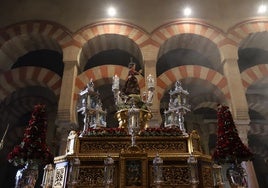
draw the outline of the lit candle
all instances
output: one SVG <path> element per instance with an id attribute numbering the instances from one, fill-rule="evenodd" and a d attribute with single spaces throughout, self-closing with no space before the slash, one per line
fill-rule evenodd
<path id="1" fill-rule="evenodd" d="M 119 79 L 117 75 L 116 74 L 113 78 L 113 84 L 112 89 L 119 89 Z"/>
<path id="2" fill-rule="evenodd" d="M 154 88 L 154 79 L 152 75 L 150 73 L 147 78 L 147 87 L 150 88 Z"/>
<path id="3" fill-rule="evenodd" d="M 133 129 L 134 128 L 136 127 L 136 120 L 134 114 L 131 119 Z"/>

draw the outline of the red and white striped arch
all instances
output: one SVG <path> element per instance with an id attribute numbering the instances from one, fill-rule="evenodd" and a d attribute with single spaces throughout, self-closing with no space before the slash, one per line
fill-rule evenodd
<path id="1" fill-rule="evenodd" d="M 91 25 L 77 32 L 73 37 L 77 44 L 77 45 L 82 46 L 89 40 L 99 35 L 110 34 L 116 34 L 125 36 L 129 38 L 135 42 L 140 48 L 147 44 L 155 44 L 154 42 L 150 40 L 150 36 L 147 33 L 137 26 L 122 22 L 102 22 L 97 24 Z"/>
<path id="2" fill-rule="evenodd" d="M 50 49 L 62 53 L 61 45 L 64 46 L 64 44 L 72 42 L 72 37 L 67 29 L 62 26 L 58 24 L 46 21 L 29 21 L 27 22 L 23 22 L 15 24 L 3 29 L 0 33 L 0 53 L 2 56 L 2 64 L 0 68 L 4 70 L 9 70 L 10 68 L 20 56 L 22 56 L 31 51 L 43 49 Z"/>
<path id="3" fill-rule="evenodd" d="M 217 28 L 206 23 L 205 22 L 196 20 L 197 21 L 179 21 L 170 23 L 162 26 L 156 30 L 152 33 L 152 39 L 161 45 L 162 44 L 168 39 L 172 37 L 173 36 L 181 34 L 185 34 L 189 33 L 199 35 L 204 37 L 210 40 L 218 46 L 219 48 L 227 44 L 234 44 L 234 42 L 226 38 L 225 34 Z"/>
<path id="4" fill-rule="evenodd" d="M 23 68 L 18 68 L 11 70 L 8 71 L 0 75 L 0 101 L 1 101 L 8 96 L 17 89 L 30 86 L 40 86 L 48 88 L 54 93 L 57 98 L 58 98 L 60 94 L 61 82 L 61 77 L 59 76 L 55 73 L 49 70 L 44 68 L 34 67 L 21 67 Z"/>
<path id="5" fill-rule="evenodd" d="M 234 41 L 238 44 L 245 38 L 250 34 L 253 33 L 259 32 L 268 31 L 268 19 L 253 19 L 248 21 L 240 23 L 231 28 L 228 32 L 228 38 L 229 38 Z"/>
<path id="6" fill-rule="evenodd" d="M 69 43 L 72 39 L 70 32 L 64 27 L 57 23 L 52 22 L 48 21 L 25 21 L 27 22 L 23 22 L 15 24 L 3 29 L 0 34 L 0 48 L 8 41 L 17 36 L 24 35 L 35 34 L 39 34 L 45 36 L 47 36 L 56 40 L 60 45 L 64 45 L 65 43 Z"/>
<path id="7" fill-rule="evenodd" d="M 249 68 L 242 72 L 241 75 L 242 83 L 245 89 L 246 92 L 247 88 L 255 82 L 265 77 L 268 77 L 268 64 L 261 64 Z"/>
<path id="8" fill-rule="evenodd" d="M 221 74 L 211 69 L 205 67 L 192 65 L 188 65 L 186 66 L 182 66 L 170 69 L 162 74 L 157 78 L 157 90 L 155 91 L 158 91 L 157 96 L 159 100 L 162 98 L 167 88 L 170 88 L 172 84 L 174 84 L 175 81 L 180 80 L 186 78 L 197 78 L 208 81 L 209 82 L 219 88 L 219 91 L 220 89 L 228 101 L 230 98 L 230 94 L 227 85 L 227 81 L 225 77 Z"/>
<path id="9" fill-rule="evenodd" d="M 93 80 L 93 83 L 96 82 L 100 85 L 106 84 L 108 83 L 112 83 L 112 82 L 111 78 L 115 75 L 117 75 L 118 76 L 120 80 L 126 80 L 127 78 L 128 73 L 129 69 L 127 67 L 115 65 L 102 65 L 104 66 L 100 66 L 89 69 L 81 74 L 77 76 L 75 83 L 74 98 L 75 102 L 77 99 L 78 95 L 80 91 L 84 89 L 91 79 Z M 139 85 L 142 90 L 145 86 L 145 81 L 143 77 L 139 75 L 137 77 L 139 84 Z"/>

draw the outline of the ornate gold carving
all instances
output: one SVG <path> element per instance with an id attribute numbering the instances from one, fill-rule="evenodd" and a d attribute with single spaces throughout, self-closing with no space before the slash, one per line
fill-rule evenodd
<path id="1" fill-rule="evenodd" d="M 190 139 L 192 143 L 193 151 L 194 152 L 198 152 L 202 153 L 201 145 L 200 141 L 200 137 L 197 131 L 195 130 L 193 130 L 190 135 Z"/>
<path id="2" fill-rule="evenodd" d="M 161 142 L 156 142 L 152 143 L 148 142 L 138 143 L 138 146 L 148 152 L 153 152 L 157 151 L 166 152 L 186 152 L 187 150 L 187 146 L 185 142 L 163 142 L 159 141 Z"/>
<path id="3" fill-rule="evenodd" d="M 164 180 L 163 185 L 174 185 L 172 186 L 181 185 L 185 185 L 189 184 L 189 176 L 188 167 L 186 166 L 163 166 L 163 170 Z"/>
<path id="4" fill-rule="evenodd" d="M 161 187 L 179 187 L 183 186 L 190 185 L 189 180 L 189 171 L 187 166 L 185 165 L 178 166 L 177 164 L 176 166 L 170 165 L 164 165 L 163 168 L 163 181 L 161 185 Z M 150 165 L 150 185 L 152 188 L 154 184 L 153 181 L 153 167 L 154 166 Z M 176 161 L 173 162 L 176 163 Z"/>
<path id="5" fill-rule="evenodd" d="M 80 153 L 100 152 L 108 152 L 106 151 L 113 152 L 119 152 L 123 149 L 127 148 L 129 144 L 128 142 L 101 142 L 99 141 L 95 142 L 90 141 L 88 142 L 82 142 L 80 145 Z"/>
<path id="6" fill-rule="evenodd" d="M 97 137 L 80 140 L 80 145 L 78 154 L 79 153 L 93 153 L 91 152 L 99 153 L 114 152 L 118 153 L 123 150 L 126 150 L 130 145 L 130 137 L 126 136 L 127 137 L 112 137 L 108 139 L 104 137 Z M 160 137 L 137 137 L 137 146 L 146 152 L 155 152 L 157 151 L 174 153 L 188 153 L 187 140 L 187 138 L 183 139 L 176 139 L 179 137 L 170 137 L 166 138 Z"/>
<path id="7" fill-rule="evenodd" d="M 54 176 L 54 183 L 53 187 L 57 188 L 61 188 L 64 187 L 64 183 L 65 171 L 66 167 L 58 167 L 60 168 L 56 168 Z"/>
<path id="8" fill-rule="evenodd" d="M 202 166 L 201 171 L 202 171 L 203 187 L 204 187 L 208 188 L 213 187 L 213 181 L 212 174 L 212 170 L 210 166 Z"/>
<path id="9" fill-rule="evenodd" d="M 80 167 L 78 181 L 78 186 L 95 187 L 103 187 L 104 179 L 104 166 L 89 166 L 85 167 Z"/>
<path id="10" fill-rule="evenodd" d="M 196 131 L 187 136 L 137 136 L 135 146 L 131 146 L 131 140 L 130 136 L 121 136 L 117 137 L 113 136 L 94 136 L 78 137 L 75 139 L 76 143 L 74 154 L 67 154 L 63 156 L 55 158 L 55 163 L 60 164 L 58 163 L 70 161 L 74 157 L 78 157 L 81 161 L 81 165 L 79 168 L 79 175 L 76 187 L 92 187 L 97 188 L 104 187 L 103 181 L 104 179 L 104 166 L 103 161 L 107 153 L 111 154 L 114 159 L 116 164 L 115 167 L 114 184 L 110 187 L 123 188 L 128 188 L 135 187 L 140 188 L 153 187 L 155 186 L 153 182 L 152 157 L 159 152 L 164 160 L 163 175 L 163 183 L 161 187 L 166 188 L 187 187 L 191 187 L 189 180 L 190 176 L 186 160 L 189 155 L 189 152 L 194 151 L 197 158 L 200 171 L 199 177 L 200 183 L 198 186 L 206 188 L 211 186 L 213 182 L 212 179 L 211 170 L 209 165 L 211 160 L 207 155 L 202 154 L 200 142 L 200 138 Z M 53 184 L 55 188 L 64 187 L 65 179 L 67 175 L 67 169 L 62 168 L 63 172 L 56 168 L 57 178 Z M 136 173 L 138 171 L 140 175 L 131 177 L 132 173 Z M 128 168 L 132 166 L 136 167 L 138 168 Z M 134 177 L 140 177 L 137 179 Z"/>

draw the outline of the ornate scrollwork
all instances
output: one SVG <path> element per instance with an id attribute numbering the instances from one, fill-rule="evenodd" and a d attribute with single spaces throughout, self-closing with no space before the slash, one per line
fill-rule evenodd
<path id="1" fill-rule="evenodd" d="M 211 175 L 210 158 L 202 154 L 200 143 L 200 138 L 196 131 L 188 136 L 168 135 L 158 136 L 137 135 L 137 144 L 132 147 L 129 135 L 111 136 L 102 135 L 94 136 L 76 137 L 75 155 L 81 158 L 82 164 L 79 168 L 79 174 L 76 186 L 79 187 L 93 187 L 95 188 L 104 186 L 104 166 L 103 162 L 105 153 L 108 153 L 114 156 L 114 160 L 119 165 L 115 165 L 115 176 L 113 187 L 130 187 L 136 185 L 140 187 L 154 187 L 155 185 L 153 179 L 153 165 L 152 156 L 159 151 L 164 160 L 163 173 L 163 181 L 160 186 L 173 188 L 180 187 L 187 187 L 191 186 L 190 181 L 190 171 L 186 161 L 189 151 L 193 151 L 197 157 L 198 163 L 198 169 L 200 169 L 199 179 L 202 184 L 200 187 L 211 187 L 213 181 Z M 64 187 L 63 177 L 67 174 L 65 170 L 65 174 L 56 171 L 57 175 L 56 183 L 53 187 Z M 56 161 L 61 162 L 67 159 L 67 161 L 73 158 L 75 154 L 65 156 L 56 159 Z M 136 175 L 132 177 L 137 171 L 142 172 L 142 176 L 136 176 L 141 178 L 135 179 Z M 133 163 L 129 161 L 134 161 Z"/>
<path id="2" fill-rule="evenodd" d="M 203 187 L 209 187 L 207 188 L 212 187 L 213 187 L 213 180 L 211 175 L 212 173 L 211 167 L 209 166 L 202 166 L 202 170 L 201 168 L 202 171 Z"/>
<path id="3" fill-rule="evenodd" d="M 189 174 L 188 167 L 186 166 L 163 166 L 163 182 L 162 184 L 163 186 L 168 185 L 172 187 L 177 187 L 183 185 L 189 185 Z"/>
<path id="4" fill-rule="evenodd" d="M 80 153 L 100 152 L 104 152 L 104 153 L 108 151 L 111 152 L 119 152 L 128 148 L 130 143 L 127 141 L 123 140 L 120 142 L 113 141 L 109 142 L 100 142 L 101 138 L 100 136 L 100 140 L 94 141 L 96 140 L 81 141 L 80 144 Z M 187 143 L 185 140 L 179 141 L 173 142 L 175 141 L 165 141 L 165 142 L 158 139 L 149 142 L 147 141 L 138 141 L 137 145 L 145 151 L 150 152 L 158 151 L 173 152 L 187 152 Z"/>
<path id="5" fill-rule="evenodd" d="M 79 186 L 96 187 L 103 186 L 104 180 L 104 167 L 102 166 L 98 167 L 80 167 L 78 182 L 79 182 L 78 184 Z"/>
<path id="6" fill-rule="evenodd" d="M 56 168 L 55 174 L 54 177 L 54 183 L 53 187 L 58 188 L 60 188 L 64 186 L 64 181 L 65 171 L 65 167 L 59 167 L 61 168 Z"/>
<path id="7" fill-rule="evenodd" d="M 117 142 L 98 142 L 92 142 L 88 141 L 90 142 L 82 142 L 80 146 L 80 152 L 82 153 L 99 152 L 108 152 L 106 151 L 113 152 L 119 152 L 123 149 L 126 149 L 129 143 L 121 142 L 123 143 Z"/>
<path id="8" fill-rule="evenodd" d="M 152 143 L 148 142 L 145 142 L 138 144 L 139 147 L 144 149 L 146 151 L 151 152 L 155 151 L 168 152 L 175 152 L 173 151 L 180 152 L 186 152 L 187 150 L 187 146 L 185 142 L 156 142 Z"/>

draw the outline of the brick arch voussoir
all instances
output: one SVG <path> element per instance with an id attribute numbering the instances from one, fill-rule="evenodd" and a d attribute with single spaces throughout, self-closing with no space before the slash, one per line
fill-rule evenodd
<path id="1" fill-rule="evenodd" d="M 8 41 L 15 37 L 17 37 L 21 35 L 29 35 L 34 34 L 39 35 L 46 36 L 55 40 L 59 43 L 60 46 L 64 46 L 66 43 L 70 43 L 72 40 L 72 35 L 70 31 L 68 29 L 63 26 L 59 24 L 54 22 L 41 20 L 42 21 L 27 21 L 18 23 L 8 26 L 0 31 L 0 48 Z"/>
<path id="2" fill-rule="evenodd" d="M 59 98 L 60 94 L 61 82 L 61 77 L 59 76 L 55 73 L 47 69 L 38 67 L 23 67 L 11 70 L 10 70 L 6 72 L 0 76 L 0 101 L 7 97 L 8 96 L 13 92 L 20 88 L 32 86 L 40 86 L 48 88 L 54 93 L 57 98 Z"/>
<path id="3" fill-rule="evenodd" d="M 208 24 L 203 21 L 196 20 L 198 21 L 178 21 L 169 23 L 162 26 L 156 29 L 152 34 L 152 39 L 161 45 L 168 39 L 176 35 L 185 34 L 195 34 L 206 38 L 210 40 L 214 43 L 219 47 L 223 44 L 221 43 L 226 43 L 226 37 L 224 32 L 214 26 Z"/>
<path id="4" fill-rule="evenodd" d="M 159 100 L 161 99 L 166 91 L 167 88 L 171 88 L 175 81 L 180 80 L 186 78 L 197 78 L 208 81 L 209 82 L 217 87 L 223 94 L 226 98 L 228 101 L 230 98 L 230 94 L 228 90 L 228 87 L 226 78 L 220 73 L 212 69 L 207 68 L 205 67 L 193 65 L 188 65 L 184 66 L 181 66 L 173 68 L 167 71 L 160 75 L 157 79 L 157 96 Z"/>
<path id="5" fill-rule="evenodd" d="M 239 23 L 228 30 L 227 36 L 238 44 L 250 34 L 259 32 L 268 31 L 268 19 L 252 19 L 244 22 Z"/>
<path id="6" fill-rule="evenodd" d="M 124 22 L 118 22 L 114 23 L 108 22 L 102 22 L 87 26 L 78 31 L 74 34 L 74 40 L 82 46 L 88 41 L 100 35 L 111 34 L 116 34 L 120 35 L 125 36 L 134 41 L 140 48 L 142 47 L 150 41 L 151 43 L 150 36 L 144 30 L 135 25 Z"/>
<path id="7" fill-rule="evenodd" d="M 268 77 L 268 64 L 261 64 L 249 68 L 243 71 L 241 74 L 242 83 L 245 90 L 246 91 L 250 85 L 254 84 L 254 83 L 263 78 Z"/>

